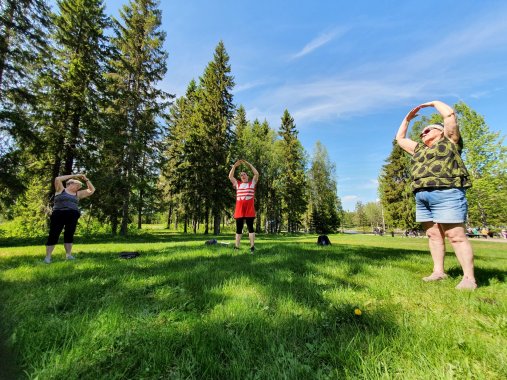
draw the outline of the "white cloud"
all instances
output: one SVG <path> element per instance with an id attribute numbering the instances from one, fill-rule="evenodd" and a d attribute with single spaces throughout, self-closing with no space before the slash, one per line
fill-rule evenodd
<path id="1" fill-rule="evenodd" d="M 347 29 L 345 28 L 341 28 L 339 29 L 335 29 L 329 32 L 324 33 L 320 35 L 308 43 L 297 53 L 292 56 L 291 59 L 297 59 L 302 57 L 308 54 L 322 46 L 328 43 L 337 37 L 342 35 L 346 33 Z"/>
<path id="2" fill-rule="evenodd" d="M 500 11 L 493 15 L 489 14 L 477 20 L 474 24 L 468 24 L 463 28 L 457 29 L 436 43 L 432 41 L 428 43 L 427 48 L 422 49 L 400 62 L 403 67 L 409 67 L 413 70 L 424 70 L 429 67 L 446 65 L 451 61 L 457 61 L 471 55 L 480 54 L 485 51 L 497 49 L 505 50 L 505 45 L 507 42 L 507 24 L 504 20 L 505 16 L 505 11 Z"/>
<path id="3" fill-rule="evenodd" d="M 249 82 L 235 86 L 233 92 L 236 93 L 237 93 L 248 90 L 264 85 L 266 82 L 267 81 L 263 81 L 259 80 L 260 81 L 255 81 Z"/>
<path id="4" fill-rule="evenodd" d="M 460 98 L 462 93 L 473 86 L 504 75 L 507 69 L 496 66 L 494 70 L 483 70 L 479 72 L 466 70 L 462 63 L 469 57 L 478 57 L 483 52 L 495 49 L 505 49 L 507 42 L 507 25 L 500 16 L 489 15 L 459 29 L 455 27 L 452 32 L 437 41 L 430 41 L 421 49 L 401 58 L 391 56 L 384 59 L 356 66 L 351 70 L 331 77 L 327 72 L 325 78 L 317 78 L 311 81 L 287 82 L 277 87 L 270 88 L 255 101 L 255 107 L 262 111 L 269 122 L 278 121 L 285 107 L 289 110 L 297 123 L 348 118 L 357 115 L 362 116 L 404 103 L 410 104 L 425 99 L 439 97 L 444 98 L 451 97 Z M 299 58 L 322 46 L 347 30 L 343 29 L 325 33 L 314 39 L 292 58 Z M 484 95 L 479 92 L 474 92 L 476 96 Z"/>

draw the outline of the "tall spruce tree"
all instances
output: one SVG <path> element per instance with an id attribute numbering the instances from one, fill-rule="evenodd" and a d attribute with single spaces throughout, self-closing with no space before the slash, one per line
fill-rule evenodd
<path id="1" fill-rule="evenodd" d="M 204 210 L 204 189 L 206 182 L 202 177 L 205 169 L 201 160 L 202 152 L 200 148 L 202 141 L 197 109 L 198 89 L 196 82 L 192 79 L 187 88 L 186 95 L 177 99 L 171 108 L 168 120 L 168 131 L 165 155 L 167 162 L 164 168 L 163 174 L 167 181 L 166 192 L 167 199 L 171 200 L 169 204 L 170 208 L 182 209 L 185 221 L 191 221 L 195 228 L 198 221 L 202 221 Z M 186 222 L 184 229 L 186 233 Z"/>
<path id="2" fill-rule="evenodd" d="M 158 118 L 163 114 L 169 103 L 170 95 L 157 88 L 156 83 L 163 79 L 166 69 L 167 53 L 162 49 L 166 34 L 160 30 L 161 20 L 161 12 L 158 8 L 158 2 L 151 0 L 132 0 L 120 10 L 121 21 L 114 20 L 115 35 L 111 40 L 115 55 L 109 62 L 108 79 L 108 92 L 112 94 L 108 111 L 108 129 L 106 138 L 113 139 L 109 143 L 117 154 L 114 166 L 120 187 L 108 189 L 119 195 L 115 203 L 121 205 L 121 216 L 120 235 L 126 235 L 134 200 L 133 195 L 137 193 L 142 204 L 142 191 L 151 189 L 146 184 L 154 184 L 158 175 L 154 169 L 146 170 L 146 165 L 156 169 L 161 153 L 158 146 L 162 131 Z"/>
<path id="3" fill-rule="evenodd" d="M 379 178 L 379 193 L 382 205 L 384 209 L 386 218 L 392 226 L 404 229 L 412 229 L 416 225 L 415 220 L 415 206 L 411 186 L 411 157 L 400 148 L 396 141 L 393 141 L 393 147 L 391 152 L 382 168 Z"/>
<path id="4" fill-rule="evenodd" d="M 283 178 L 281 181 L 281 193 L 284 203 L 284 212 L 287 217 L 287 226 L 288 232 L 297 232 L 301 223 L 301 217 L 307 207 L 307 200 L 305 190 L 306 185 L 305 168 L 305 157 L 304 150 L 298 138 L 298 132 L 294 120 L 286 109 L 281 119 L 281 125 L 278 133 L 282 138 L 280 142 L 281 152 L 284 160 L 283 171 Z"/>
<path id="5" fill-rule="evenodd" d="M 237 109 L 233 120 L 234 132 L 232 146 L 232 156 L 236 158 L 245 157 L 244 134 L 249 122 L 248 122 L 245 109 L 243 105 L 240 105 Z"/>
<path id="6" fill-rule="evenodd" d="M 50 13 L 46 2 L 42 0 L 5 0 L 0 2 L 0 213 L 12 217 L 11 207 L 19 195 L 24 192 L 37 171 L 38 165 L 34 165 L 37 160 L 37 155 L 44 147 L 39 138 L 36 122 L 29 117 L 37 113 L 33 111 L 37 101 L 34 88 L 36 75 L 47 66 L 47 60 L 49 56 L 47 46 L 47 37 L 50 26 Z"/>
<path id="7" fill-rule="evenodd" d="M 52 178 L 62 174 L 69 174 L 76 169 L 83 170 L 89 153 L 85 147 L 86 135 L 97 128 L 99 111 L 99 103 L 103 94 L 103 68 L 106 58 L 107 38 L 104 31 L 110 24 L 110 20 L 105 14 L 102 0 L 58 0 L 59 12 L 54 18 L 55 27 L 53 36 L 54 42 L 52 67 L 53 71 L 44 72 L 39 79 L 43 85 L 40 104 L 41 114 L 46 116 L 43 122 L 43 137 L 46 144 L 48 156 L 52 169 L 51 174 Z"/>
<path id="8" fill-rule="evenodd" d="M 47 46 L 46 39 L 47 30 L 50 25 L 49 8 L 45 0 L 5 0 L 0 3 L 0 100 L 3 101 L 6 93 L 10 91 L 23 91 L 24 85 L 31 74 L 30 69 L 33 65 L 43 54 Z"/>
<path id="9" fill-rule="evenodd" d="M 213 60 L 209 63 L 200 79 L 198 106 L 197 110 L 202 133 L 201 157 L 199 161 L 203 165 L 205 170 L 202 174 L 206 180 L 206 187 L 203 191 L 205 200 L 205 215 L 210 209 L 213 220 L 213 230 L 215 235 L 220 234 L 220 224 L 223 211 L 232 203 L 232 191 L 224 189 L 230 189 L 230 184 L 226 174 L 232 162 L 231 147 L 233 140 L 233 134 L 232 127 L 235 109 L 232 92 L 234 85 L 234 78 L 231 74 L 231 68 L 229 62 L 229 57 L 221 40 L 215 50 Z"/>

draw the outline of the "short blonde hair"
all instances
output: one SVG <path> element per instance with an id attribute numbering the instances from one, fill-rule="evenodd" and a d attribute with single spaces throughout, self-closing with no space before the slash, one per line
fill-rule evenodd
<path id="1" fill-rule="evenodd" d="M 67 179 L 66 185 L 68 186 L 70 184 L 74 183 L 79 184 L 82 188 L 84 184 L 80 181 L 75 179 L 69 179 L 68 181 Z"/>

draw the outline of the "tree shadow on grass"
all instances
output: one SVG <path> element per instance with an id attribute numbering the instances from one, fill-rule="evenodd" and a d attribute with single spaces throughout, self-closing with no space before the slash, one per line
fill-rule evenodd
<path id="1" fill-rule="evenodd" d="M 477 285 L 480 287 L 490 286 L 494 282 L 500 282 L 505 283 L 506 281 L 507 271 L 499 269 L 485 268 L 481 268 L 480 266 L 474 268 L 474 272 Z M 446 271 L 448 275 L 453 278 L 460 278 L 463 274 L 463 270 L 459 267 L 453 267 Z"/>
<path id="2" fill-rule="evenodd" d="M 110 343 L 107 336 L 92 349 L 104 350 L 104 355 L 94 361 L 81 361 L 72 368 L 62 368 L 61 376 L 70 371 L 75 377 L 114 374 L 114 367 L 122 368 L 124 356 L 139 358 L 123 371 L 130 377 L 149 376 L 142 367 L 144 362 L 151 362 L 160 372 L 153 374 L 169 377 L 179 371 L 181 377 L 198 377 L 205 372 L 209 378 L 248 378 L 255 370 L 263 378 L 269 378 L 270 373 L 286 374 L 288 378 L 309 378 L 320 370 L 342 374 L 359 372 L 352 357 L 363 350 L 368 350 L 364 343 L 383 335 L 388 340 L 397 335 L 398 328 L 390 309 L 373 312 L 362 317 L 354 317 L 352 301 L 331 305 L 324 292 L 345 288 L 365 290 L 364 285 L 353 280 L 355 275 L 367 273 L 370 266 L 386 263 L 394 264 L 406 261 L 413 255 L 428 255 L 422 251 L 347 245 L 335 245 L 324 250 L 310 243 L 290 242 L 260 244 L 257 254 L 236 253 L 230 248 L 218 246 L 203 247 L 202 242 L 196 239 L 196 244 L 141 250 L 141 257 L 129 260 L 118 259 L 117 252 L 82 252 L 77 262 L 58 262 L 45 267 L 42 263 L 29 276 L 0 281 L 2 331 L 8 337 L 19 335 L 15 348 L 20 353 L 22 369 L 28 369 L 28 363 L 37 363 L 38 358 L 24 353 L 25 346 L 32 344 L 31 339 L 22 340 L 20 331 L 34 329 L 31 325 L 34 314 L 40 320 L 52 320 L 59 325 L 79 323 L 70 345 L 80 345 L 83 338 L 77 333 L 92 334 L 86 331 L 111 307 L 117 308 L 126 319 L 123 326 L 127 329 L 131 323 L 135 328 L 128 338 L 116 331 L 110 332 L 118 342 Z M 53 333 L 49 326 L 37 352 L 64 355 L 58 348 L 69 347 L 69 336 Z M 34 257 L 17 256 L 0 259 L 3 267 L 31 266 Z M 498 278 L 505 282 L 505 273 L 477 269 L 478 278 Z M 316 267 L 345 267 L 342 276 L 323 272 Z M 174 355 L 156 357 L 156 351 L 162 352 L 173 346 Z M 114 350 L 105 350 L 101 344 L 117 344 Z M 287 312 L 284 305 L 292 305 Z"/>
<path id="3" fill-rule="evenodd" d="M 84 245 L 88 244 L 117 243 L 145 243 L 168 242 L 205 241 L 216 237 L 212 235 L 194 234 L 191 233 L 185 234 L 178 232 L 174 232 L 167 230 L 148 230 L 125 236 L 106 234 L 93 234 L 87 235 L 81 234 L 78 226 L 77 234 L 75 238 L 75 244 Z M 44 245 L 47 239 L 47 235 L 34 237 L 0 237 L 0 247 L 16 247 Z M 233 234 L 223 234 L 219 237 L 233 241 Z M 63 237 L 60 236 L 59 244 L 63 244 Z"/>

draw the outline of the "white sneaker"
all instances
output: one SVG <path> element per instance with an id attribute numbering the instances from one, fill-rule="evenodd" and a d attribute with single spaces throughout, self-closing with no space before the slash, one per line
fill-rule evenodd
<path id="1" fill-rule="evenodd" d="M 45 257 L 44 261 L 43 259 L 44 263 L 49 264 L 51 263 L 51 258 L 47 257 Z"/>
<path id="2" fill-rule="evenodd" d="M 67 255 L 66 258 L 68 260 L 75 260 L 75 257 L 71 255 Z"/>

